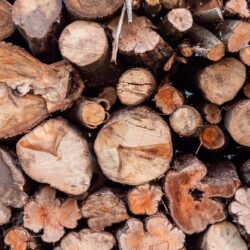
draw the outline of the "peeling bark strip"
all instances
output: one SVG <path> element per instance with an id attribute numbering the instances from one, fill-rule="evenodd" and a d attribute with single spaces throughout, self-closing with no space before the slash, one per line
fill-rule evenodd
<path id="1" fill-rule="evenodd" d="M 115 103 L 116 103 L 117 99 L 117 92 L 115 87 L 111 87 L 111 86 L 109 87 L 105 87 L 98 96 L 100 98 L 104 100 L 108 103 L 108 107 L 107 105 L 106 110 L 110 110 Z"/>
<path id="2" fill-rule="evenodd" d="M 48 243 L 57 242 L 65 233 L 64 228 L 69 228 L 73 229 L 77 226 L 77 222 L 82 216 L 76 200 L 69 198 L 62 202 L 58 199 L 56 199 L 56 190 L 50 187 L 46 186 L 41 189 L 35 196 L 24 208 L 24 218 L 23 216 L 24 223 L 24 227 L 29 229 L 36 233 L 37 233 L 43 230 L 42 239 L 45 242 L 50 242 Z"/>
<path id="3" fill-rule="evenodd" d="M 117 93 L 120 100 L 124 105 L 131 106 L 135 106 L 142 103 L 151 96 L 156 86 L 156 80 L 152 73 L 148 70 L 141 68 L 133 68 L 129 70 L 128 70 L 120 77 L 119 82 L 117 85 Z"/>
<path id="4" fill-rule="evenodd" d="M 231 58 L 226 58 L 216 63 L 214 63 L 204 68 L 202 71 L 198 72 L 197 77 L 198 87 L 200 88 L 206 99 L 215 104 L 220 105 L 231 100 L 236 96 L 238 92 L 243 86 L 246 79 L 246 69 L 244 65 L 238 60 L 234 58 L 230 57 Z"/>
<path id="5" fill-rule="evenodd" d="M 119 47 L 119 52 L 130 57 L 137 60 L 141 60 L 145 65 L 153 69 L 160 68 L 166 59 L 166 57 L 170 56 L 172 52 L 172 48 L 164 41 L 160 35 L 153 30 L 153 25 L 150 20 L 143 16 L 139 17 L 133 14 L 133 22 L 129 24 L 125 18 L 124 22 L 120 36 Z M 109 22 L 108 26 L 112 31 L 112 35 L 114 39 L 115 37 L 119 17 L 115 17 L 111 22 Z"/>
<path id="6" fill-rule="evenodd" d="M 144 225 L 140 220 L 133 218 L 128 220 L 124 228 L 117 232 L 117 237 L 119 244 L 119 248 L 122 250 L 152 250 L 150 249 L 159 250 L 163 249 L 174 250 L 183 250 L 185 242 L 185 234 L 180 230 L 172 225 L 166 217 L 162 214 L 157 214 L 147 218 L 145 226 L 146 230 L 144 230 Z"/>
<path id="7" fill-rule="evenodd" d="M 51 186 L 69 194 L 76 195 L 83 194 L 89 187 L 92 176 L 93 168 L 92 158 L 86 141 L 77 130 L 72 127 L 67 121 L 61 118 L 57 118 L 55 119 L 51 119 L 38 126 L 19 140 L 16 147 L 17 153 L 22 167 L 26 174 L 38 182 L 50 184 Z"/>
<path id="8" fill-rule="evenodd" d="M 0 0 L 0 18 L 1 16 L 0 25 L 0 41 L 8 37 L 13 33 L 15 29 L 11 14 L 12 10 L 12 6 L 8 1 L 4 0 Z"/>
<path id="9" fill-rule="evenodd" d="M 228 198 L 232 197 L 239 186 L 240 182 L 235 168 L 233 164 L 224 160 L 215 162 L 207 168 L 197 157 L 190 155 L 186 155 L 175 161 L 173 165 L 173 170 L 169 171 L 166 176 L 164 189 L 169 202 L 170 213 L 175 222 L 185 233 L 190 234 L 202 232 L 210 224 L 224 220 L 226 216 L 225 214 L 223 205 L 218 201 L 211 199 L 214 197 L 219 197 Z"/>
<path id="10" fill-rule="evenodd" d="M 59 30 L 62 17 L 62 0 L 16 0 L 13 6 L 12 17 L 15 24 L 23 36 L 27 41 L 29 45 L 30 50 L 35 54 L 39 54 L 52 52 L 56 49 L 57 43 L 57 34 Z"/>
<path id="11" fill-rule="evenodd" d="M 152 110 L 143 106 L 131 109 L 125 109 L 117 112 L 101 130 L 96 138 L 94 147 L 100 165 L 104 174 L 111 180 L 125 184 L 136 185 L 143 184 L 149 181 L 157 178 L 164 174 L 169 167 L 172 157 L 172 144 L 170 132 L 168 125 L 164 122 L 165 121 Z"/>

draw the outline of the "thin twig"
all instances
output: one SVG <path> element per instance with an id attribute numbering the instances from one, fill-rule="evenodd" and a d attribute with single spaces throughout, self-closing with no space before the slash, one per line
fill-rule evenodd
<path id="1" fill-rule="evenodd" d="M 128 23 L 131 23 L 133 18 L 132 15 L 133 17 L 132 10 L 132 0 L 125 0 L 125 2 L 127 10 Z"/>

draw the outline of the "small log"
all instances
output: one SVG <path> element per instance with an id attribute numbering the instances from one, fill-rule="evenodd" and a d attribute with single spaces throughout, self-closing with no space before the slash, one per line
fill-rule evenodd
<path id="1" fill-rule="evenodd" d="M 125 19 L 122 28 L 119 41 L 119 52 L 124 55 L 126 55 L 134 59 L 142 61 L 145 65 L 155 70 L 161 67 L 166 59 L 172 54 L 172 48 L 164 41 L 160 35 L 153 30 L 153 25 L 150 20 L 143 16 L 139 17 L 133 14 L 133 22 L 129 24 L 126 17 Z M 114 39 L 115 38 L 119 17 L 112 19 L 108 26 L 112 31 L 112 35 Z"/>
<path id="2" fill-rule="evenodd" d="M 170 84 L 163 84 L 158 90 L 155 96 L 155 98 L 156 106 L 165 114 L 169 115 L 173 113 L 177 108 L 181 107 L 184 103 L 184 97 L 182 93 Z"/>
<path id="3" fill-rule="evenodd" d="M 243 86 L 243 91 L 246 97 L 249 98 L 250 98 L 250 83 L 246 83 L 244 87 Z"/>
<path id="4" fill-rule="evenodd" d="M 89 2 L 88 0 L 63 0 L 66 7 L 69 13 L 76 19 L 95 20 L 99 20 L 106 19 L 116 14 L 123 4 L 123 0 L 97 0 Z"/>
<path id="5" fill-rule="evenodd" d="M 62 20 L 62 0 L 16 0 L 14 3 L 12 13 L 12 18 L 14 23 L 22 35 L 27 41 L 29 45 L 29 47 L 33 54 L 38 55 L 43 55 L 47 56 L 50 52 L 55 54 L 57 46 L 57 36 L 60 29 L 60 24 Z"/>
<path id="6" fill-rule="evenodd" d="M 104 174 L 113 181 L 131 185 L 140 185 L 157 178 L 164 174 L 169 167 L 172 157 L 172 144 L 170 131 L 168 126 L 159 115 L 158 115 L 152 110 L 143 106 L 135 108 L 118 111 L 101 130 L 96 138 L 94 147 L 100 165 Z"/>
<path id="7" fill-rule="evenodd" d="M 79 208 L 75 199 L 69 198 L 63 201 L 56 199 L 56 190 L 48 186 L 45 186 L 40 190 L 30 202 L 25 205 L 24 210 L 24 215 L 23 219 L 24 223 L 24 227 L 36 233 L 37 233 L 43 230 L 43 233 L 41 237 L 44 242 L 52 243 L 58 241 L 65 233 L 64 228 L 68 228 L 73 229 L 77 226 L 77 222 L 82 216 Z"/>
<path id="8" fill-rule="evenodd" d="M 240 176 L 243 182 L 243 184 L 249 187 L 250 187 L 250 157 L 240 168 L 240 174 L 241 174 Z"/>
<path id="9" fill-rule="evenodd" d="M 11 212 L 10 207 L 17 208 L 22 208 L 27 201 L 28 195 L 22 190 L 25 184 L 25 180 L 23 174 L 17 166 L 17 159 L 11 154 L 4 149 L 0 148 L 0 173 L 1 171 L 0 180 L 0 225 L 5 224 L 9 222 L 11 216 Z"/>
<path id="10" fill-rule="evenodd" d="M 82 229 L 79 233 L 73 232 L 70 233 L 63 238 L 60 244 L 59 250 L 94 250 L 98 249 L 103 250 L 112 250 L 115 244 L 115 239 L 112 234 L 109 233 L 104 231 L 93 231 L 89 229 Z"/>
<path id="11" fill-rule="evenodd" d="M 180 43 L 177 47 L 177 51 L 184 57 L 188 58 L 192 57 L 193 53 L 193 49 L 190 43 L 188 42 L 184 42 Z"/>
<path id="12" fill-rule="evenodd" d="M 153 185 L 145 184 L 134 188 L 129 192 L 127 197 L 128 201 L 128 205 L 131 212 L 136 215 L 152 215 L 157 213 L 158 211 L 159 204 L 162 198 L 163 192 L 162 194 L 161 187 Z"/>
<path id="13" fill-rule="evenodd" d="M 220 105 L 233 99 L 237 95 L 238 91 L 242 88 L 244 83 L 246 79 L 246 69 L 243 63 L 238 60 L 234 58 L 230 57 L 231 58 L 226 58 L 218 62 L 212 64 L 204 68 L 202 71 L 198 72 L 197 77 L 198 86 L 202 92 L 206 99 L 215 104 Z"/>
<path id="14" fill-rule="evenodd" d="M 113 87 L 109 86 L 111 87 L 106 87 L 99 93 L 98 97 L 101 99 L 107 100 L 106 101 L 108 105 L 105 109 L 109 111 L 116 102 L 117 100 L 117 92 L 115 87 Z"/>
<path id="15" fill-rule="evenodd" d="M 249 223 L 250 209 L 250 188 L 242 187 L 238 189 L 235 194 L 234 199 L 229 205 L 229 211 L 231 215 L 235 218 L 237 223 L 243 227 L 245 231 L 249 236 L 250 232 L 250 227 Z"/>
<path id="16" fill-rule="evenodd" d="M 21 227 L 14 227 L 7 231 L 4 239 L 4 243 L 9 246 L 11 250 L 23 250 L 38 249 L 38 247 L 34 239 L 25 228 Z"/>
<path id="17" fill-rule="evenodd" d="M 84 218 L 88 218 L 88 225 L 90 229 L 97 230 L 102 230 L 114 224 L 119 223 L 128 219 L 129 218 L 124 202 L 115 194 L 110 190 L 101 190 L 91 195 L 85 200 L 81 209 Z"/>
<path id="18" fill-rule="evenodd" d="M 140 220 L 133 218 L 127 221 L 125 227 L 118 231 L 117 236 L 118 241 L 119 245 L 119 249 L 124 250 L 148 250 L 152 249 L 156 250 L 165 249 L 171 249 L 180 250 L 184 249 L 185 239 L 185 234 L 179 229 L 170 223 L 170 221 L 162 214 L 157 214 L 147 218 L 145 227 L 145 231 L 143 223 Z"/>
<path id="19" fill-rule="evenodd" d="M 239 52 L 243 47 L 249 43 L 250 39 L 250 23 L 246 21 L 238 20 L 225 20 L 225 21 L 217 25 L 216 28 L 219 39 L 225 44 L 226 48 L 227 51 L 232 53 L 237 52 Z"/>
<path id="20" fill-rule="evenodd" d="M 160 0 L 145 0 L 144 5 L 145 10 L 145 14 L 150 17 L 156 17 L 158 15 L 162 8 L 162 6 L 160 2 Z"/>
<path id="21" fill-rule="evenodd" d="M 203 113 L 207 122 L 209 122 L 211 124 L 217 124 L 221 122 L 222 118 L 221 109 L 215 104 L 211 103 L 207 103 L 203 105 L 202 110 Z"/>
<path id="22" fill-rule="evenodd" d="M 198 135 L 200 129 L 202 125 L 202 118 L 198 111 L 194 108 L 190 106 L 186 105 L 185 105 L 176 109 L 171 115 L 169 119 L 170 125 L 174 132 L 181 136 L 185 137 L 194 136 Z"/>
<path id="23" fill-rule="evenodd" d="M 225 126 L 231 136 L 235 141 L 241 145 L 248 147 L 250 147 L 250 128 L 249 124 L 250 114 L 250 99 L 245 99 L 247 100 L 242 100 L 238 102 L 234 105 L 230 107 L 226 114 L 225 121 Z"/>
<path id="24" fill-rule="evenodd" d="M 248 249 L 247 245 L 241 237 L 241 236 L 236 226 L 228 221 L 223 221 L 210 226 L 202 238 L 199 250 L 212 250 L 217 249 L 236 250 L 234 249 L 241 250 L 246 250 Z"/>
<path id="25" fill-rule="evenodd" d="M 193 47 L 193 51 L 199 56 L 206 58 L 212 61 L 219 61 L 225 54 L 225 47 L 223 43 L 213 34 L 208 30 L 207 29 L 197 25 L 193 25 L 189 32 L 189 34 L 193 41 L 195 42 L 196 46 Z"/>
<path id="26" fill-rule="evenodd" d="M 117 85 L 117 93 L 120 100 L 122 104 L 129 106 L 134 106 L 138 105 L 142 103 L 150 97 L 153 93 L 156 87 L 156 80 L 152 73 L 149 70 L 141 68 L 132 68 L 132 69 L 125 71 L 121 77 L 120 76 L 119 82 Z"/>
<path id="27" fill-rule="evenodd" d="M 209 150 L 215 150 L 222 149 L 224 146 L 225 148 L 226 140 L 225 136 L 222 130 L 216 125 L 206 125 L 201 129 L 199 137 L 200 142 L 203 147 Z"/>
<path id="28" fill-rule="evenodd" d="M 107 38 L 105 32 L 104 28 L 99 24 L 93 22 L 81 21 L 76 21 L 65 27 L 65 28 L 60 36 L 59 41 L 59 46 L 62 56 L 68 60 L 80 69 L 83 73 L 88 74 L 97 74 L 97 70 L 99 71 L 104 69 L 107 63 L 109 51 L 109 47 Z M 96 2 L 97 6 L 101 6 L 101 3 L 97 3 Z"/>
<path id="29" fill-rule="evenodd" d="M 213 197 L 231 198 L 241 183 L 237 175 L 236 169 L 233 164 L 225 160 L 215 162 L 207 167 L 193 155 L 186 155 L 176 160 L 173 165 L 173 170 L 169 171 L 166 176 L 164 189 L 169 202 L 169 207 L 171 215 L 178 227 L 188 234 L 191 234 L 201 232 L 210 224 L 224 220 L 226 217 L 223 205 L 218 201 L 213 199 Z"/>
<path id="30" fill-rule="evenodd" d="M 188 0 L 160 0 L 161 4 L 167 9 L 182 8 L 187 8 L 188 6 Z"/>
<path id="31" fill-rule="evenodd" d="M 249 18 L 250 16 L 250 12 L 248 6 L 248 1 L 246 0 L 230 0 L 226 2 L 225 6 L 225 10 L 227 14 L 232 15 L 236 15 L 243 18 Z"/>
<path id="32" fill-rule="evenodd" d="M 0 41 L 8 37 L 13 33 L 15 29 L 14 24 L 12 20 L 11 11 L 12 13 L 12 6 L 8 1 L 4 0 L 0 0 L 0 14 L 1 18 L 0 25 Z"/>
<path id="33" fill-rule="evenodd" d="M 240 59 L 245 65 L 250 66 L 250 46 L 245 46 L 247 47 L 244 47 L 240 50 L 239 55 Z"/>
<path id="34" fill-rule="evenodd" d="M 22 167 L 26 174 L 36 181 L 49 184 L 63 192 L 74 195 L 80 195 L 87 191 L 91 181 L 94 164 L 86 141 L 80 133 L 65 120 L 61 118 L 57 118 L 48 120 L 40 125 L 24 136 L 19 140 L 16 146 L 17 153 Z"/>

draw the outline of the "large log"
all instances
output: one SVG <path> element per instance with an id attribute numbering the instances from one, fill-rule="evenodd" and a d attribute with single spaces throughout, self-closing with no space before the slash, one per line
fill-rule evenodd
<path id="1" fill-rule="evenodd" d="M 233 196 L 240 184 L 240 181 L 237 175 L 236 169 L 232 163 L 224 160 L 215 162 L 207 167 L 196 157 L 191 155 L 185 155 L 175 161 L 172 167 L 173 169 L 166 174 L 164 190 L 169 201 L 169 207 L 171 215 L 178 227 L 188 234 L 192 234 L 202 232 L 210 224 L 224 220 L 226 216 L 223 205 L 218 201 L 212 198 L 218 197 L 229 198 Z"/>
<path id="2" fill-rule="evenodd" d="M 145 107 L 139 107 L 131 109 L 125 109 L 117 112 L 101 130 L 96 138 L 94 147 L 100 165 L 104 174 L 110 179 L 116 182 L 133 185 L 143 184 L 149 181 L 157 178 L 164 174 L 169 167 L 172 157 L 172 144 L 170 132 L 168 125 L 163 120 L 163 119 L 150 109 Z"/>
<path id="3" fill-rule="evenodd" d="M 21 138 L 18 142 L 16 146 L 17 153 L 22 167 L 26 174 L 35 180 L 42 183 L 47 183 L 60 190 L 69 194 L 76 195 L 82 195 L 89 187 L 94 167 L 93 162 L 87 142 L 81 134 L 65 120 L 61 118 L 57 118 L 55 119 L 51 119 L 43 123 Z"/>
<path id="4" fill-rule="evenodd" d="M 230 15 L 236 15 L 243 18 L 249 18 L 250 16 L 250 12 L 248 6 L 248 1 L 246 0 L 230 0 L 226 2 L 225 7 L 225 12 Z"/>
<path id="5" fill-rule="evenodd" d="M 0 3 L 0 18 L 1 16 L 0 25 L 0 41 L 1 41 L 6 38 L 10 36 L 14 31 L 15 30 L 13 21 L 12 20 L 11 11 L 12 13 L 12 6 L 9 2 L 5 0 L 1 0 Z"/>

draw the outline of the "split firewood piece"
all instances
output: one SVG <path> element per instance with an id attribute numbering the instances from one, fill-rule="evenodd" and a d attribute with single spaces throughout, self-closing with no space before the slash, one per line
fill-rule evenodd
<path id="1" fill-rule="evenodd" d="M 94 22 L 82 21 L 75 21 L 67 26 L 63 31 L 60 37 L 59 42 L 59 46 L 62 56 L 71 62 L 79 68 L 82 72 L 87 74 L 92 73 L 96 73 L 97 70 L 102 70 L 107 67 L 107 62 L 109 54 L 109 49 L 108 40 L 106 36 L 104 28 L 99 24 Z M 97 2 L 95 6 L 101 6 L 101 2 Z"/>
<path id="2" fill-rule="evenodd" d="M 57 118 L 48 120 L 40 125 L 24 136 L 18 141 L 16 148 L 21 165 L 26 174 L 38 182 L 50 184 L 51 186 L 69 194 L 76 195 L 81 195 L 88 189 L 92 176 L 94 165 L 87 142 L 80 133 L 65 120 L 61 118 Z"/>
<path id="3" fill-rule="evenodd" d="M 146 15 L 150 17 L 156 17 L 158 15 L 162 8 L 162 6 L 160 2 L 160 0 L 145 0 L 144 5 Z"/>
<path id="4" fill-rule="evenodd" d="M 235 217 L 237 223 L 242 226 L 248 235 L 250 234 L 250 227 L 249 223 L 250 211 L 250 188 L 242 187 L 238 189 L 235 194 L 234 199 L 230 204 L 229 207 L 229 211 L 231 214 L 231 215 Z"/>
<path id="5" fill-rule="evenodd" d="M 250 116 L 250 99 L 245 99 L 247 100 L 242 100 L 230 107 L 226 114 L 225 121 L 225 126 L 231 136 L 235 141 L 241 145 L 245 146 L 250 147 L 250 128 L 249 124 Z"/>
<path id="6" fill-rule="evenodd" d="M 110 110 L 112 106 L 116 103 L 117 99 L 117 91 L 115 87 L 109 86 L 111 87 L 105 87 L 98 96 L 100 98 L 106 100 L 107 104 L 109 105 L 107 107 L 106 105 L 106 110 Z"/>
<path id="7" fill-rule="evenodd" d="M 170 84 L 163 84 L 158 90 L 155 96 L 155 98 L 156 106 L 165 114 L 169 115 L 173 113 L 177 108 L 181 107 L 184 103 L 184 97 L 182 93 Z"/>
<path id="8" fill-rule="evenodd" d="M 199 56 L 206 58 L 212 61 L 217 61 L 221 59 L 224 56 L 225 52 L 225 47 L 224 45 L 215 35 L 205 28 L 202 27 L 195 24 L 194 24 L 191 29 L 190 28 L 189 34 L 193 41 L 195 42 L 196 46 L 193 47 L 193 51 Z"/>
<path id="9" fill-rule="evenodd" d="M 198 72 L 197 77 L 198 86 L 204 95 L 206 99 L 215 104 L 220 105 L 231 100 L 236 96 L 238 92 L 243 86 L 246 79 L 246 68 L 243 63 L 238 60 L 234 58 L 230 57 L 231 58 L 226 58 L 218 62 L 212 64 L 204 68 L 202 71 Z"/>
<path id="10" fill-rule="evenodd" d="M 160 0 L 161 4 L 167 9 L 182 8 L 187 8 L 188 6 L 188 0 Z"/>
<path id="11" fill-rule="evenodd" d="M 192 107 L 187 105 L 183 105 L 175 110 L 171 115 L 169 119 L 171 128 L 175 131 L 174 132 L 181 136 L 187 137 L 191 136 L 195 136 L 198 135 L 199 131 L 202 126 L 202 118 L 200 114 L 196 109 Z"/>
<path id="12" fill-rule="evenodd" d="M 248 1 L 246 0 L 228 0 L 225 5 L 225 9 L 226 13 L 234 15 L 238 15 L 240 17 L 245 18 L 249 18 L 250 16 L 250 12 L 248 6 Z"/>
<path id="13" fill-rule="evenodd" d="M 77 19 L 94 20 L 98 20 L 105 19 L 112 16 L 116 14 L 123 4 L 123 0 L 97 0 L 89 2 L 88 0 L 63 0 L 69 13 L 75 18 Z M 96 43 L 98 40 L 97 38 Z"/>
<path id="14" fill-rule="evenodd" d="M 190 43 L 188 42 L 184 42 L 180 43 L 177 47 L 177 51 L 184 57 L 189 58 L 193 55 L 193 49 Z"/>
<path id="15" fill-rule="evenodd" d="M 54 52 L 57 46 L 57 34 L 58 34 L 62 17 L 62 0 L 16 0 L 13 5 L 12 18 L 16 26 L 19 30 L 22 35 L 27 41 L 29 45 L 30 50 L 36 55 Z"/>
<path id="16" fill-rule="evenodd" d="M 63 201 L 63 202 L 56 198 L 56 190 L 48 186 L 44 186 L 35 196 L 34 199 L 29 201 L 24 208 L 24 218 L 23 216 L 24 223 L 24 227 L 31 230 L 36 233 L 37 233 L 43 230 L 43 233 L 41 237 L 44 242 L 50 242 L 48 243 L 56 242 L 65 234 L 64 228 L 68 228 L 73 229 L 77 226 L 77 222 L 82 216 L 79 208 L 75 199 L 69 198 Z"/>
<path id="17" fill-rule="evenodd" d="M 118 231 L 117 237 L 119 244 L 119 249 L 124 250 L 151 250 L 149 249 L 159 250 L 163 249 L 170 250 L 182 250 L 186 248 L 184 247 L 185 241 L 185 234 L 179 229 L 173 225 L 171 223 L 164 215 L 159 213 L 155 215 L 148 217 L 146 221 L 145 230 L 144 227 L 143 222 L 138 219 L 133 218 L 128 220 L 124 228 Z"/>
<path id="18" fill-rule="evenodd" d="M 85 200 L 81 209 L 84 218 L 88 218 L 88 225 L 90 229 L 97 230 L 102 230 L 107 227 L 120 222 L 127 220 L 129 218 L 124 202 L 115 194 L 110 190 L 101 190 L 91 195 Z"/>
<path id="19" fill-rule="evenodd" d="M 240 168 L 241 179 L 242 179 L 244 185 L 248 186 L 249 188 L 250 186 L 250 157 Z"/>
<path id="20" fill-rule="evenodd" d="M 152 215 L 157 213 L 158 211 L 159 204 L 162 198 L 162 192 L 160 187 L 155 185 L 145 184 L 134 188 L 128 193 L 128 198 L 127 196 L 128 201 L 128 205 L 131 212 L 136 215 Z"/>
<path id="21" fill-rule="evenodd" d="M 249 43 L 250 39 L 250 23 L 246 21 L 238 20 L 225 20 L 225 21 L 221 23 L 216 26 L 218 36 L 221 41 L 225 44 L 227 51 L 232 53 L 237 52 L 242 48 Z"/>
<path id="22" fill-rule="evenodd" d="M 242 238 L 236 226 L 228 221 L 223 221 L 210 226 L 202 238 L 200 242 L 200 248 L 198 249 L 205 250 L 223 249 L 226 250 L 246 250 L 248 249 L 247 245 Z"/>
<path id="23" fill-rule="evenodd" d="M 203 127 L 200 132 L 199 139 L 202 146 L 209 150 L 216 150 L 221 149 L 225 146 L 226 142 L 225 134 L 223 132 L 217 125 L 207 125 Z"/>
<path id="24" fill-rule="evenodd" d="M 150 20 L 143 16 L 139 17 L 133 14 L 133 22 L 129 24 L 125 18 L 122 28 L 119 41 L 119 51 L 120 53 L 131 57 L 137 60 L 139 59 L 147 66 L 154 69 L 161 67 L 164 62 L 172 53 L 172 48 L 164 41 L 160 35 L 153 30 L 153 25 Z M 113 38 L 115 38 L 116 31 L 119 18 L 120 17 L 116 17 L 110 22 L 108 26 L 112 31 Z"/>
<path id="25" fill-rule="evenodd" d="M 175 65 L 176 61 L 176 53 L 174 52 L 167 60 L 164 65 L 163 68 L 163 70 L 167 72 L 171 70 Z"/>
<path id="26" fill-rule="evenodd" d="M 129 106 L 135 106 L 142 103 L 152 95 L 156 87 L 156 80 L 152 73 L 149 70 L 141 68 L 132 68 L 132 69 L 125 71 L 121 77 L 120 76 L 119 82 L 117 85 L 117 93 L 120 100 L 122 104 Z"/>
<path id="27" fill-rule="evenodd" d="M 172 171 L 168 171 L 166 176 L 164 189 L 169 202 L 170 213 L 175 222 L 185 233 L 190 234 L 201 232 L 210 224 L 224 220 L 226 216 L 224 211 L 224 207 L 220 202 L 213 199 L 215 197 L 231 198 L 241 183 L 237 175 L 236 169 L 234 165 L 228 161 L 225 160 L 217 161 L 208 165 L 208 168 L 196 157 L 192 155 L 185 155 L 174 162 Z"/>
<path id="28" fill-rule="evenodd" d="M 17 208 L 22 208 L 27 201 L 28 195 L 22 190 L 25 184 L 25 180 L 23 174 L 17 166 L 17 159 L 13 155 L 9 153 L 4 149 L 0 148 L 0 173 L 1 171 L 0 180 L 0 225 L 4 224 L 9 222 L 11 216 L 11 212 L 10 207 Z"/>
<path id="29" fill-rule="evenodd" d="M 112 250 L 115 244 L 115 239 L 113 235 L 107 232 L 103 231 L 95 231 L 88 229 L 84 229 L 79 232 L 80 233 L 72 232 L 70 233 L 63 238 L 60 244 L 60 246 L 58 250 L 73 250 L 71 249 L 78 250 L 98 250 L 96 249 L 105 250 Z"/>
<path id="30" fill-rule="evenodd" d="M 191 12 L 188 9 L 184 8 L 177 8 L 172 10 L 164 17 L 163 22 L 164 30 L 167 36 L 169 36 L 169 39 L 173 40 L 177 40 L 181 38 L 192 26 L 193 24 L 193 20 Z"/>
<path id="31" fill-rule="evenodd" d="M 221 122 L 222 118 L 221 109 L 215 104 L 211 103 L 207 103 L 203 105 L 202 110 L 203 113 L 207 122 L 209 122 L 211 124 L 217 124 Z"/>
<path id="32" fill-rule="evenodd" d="M 247 82 L 244 87 L 243 90 L 244 93 L 247 98 L 250 98 L 250 83 L 248 82 Z"/>
<path id="33" fill-rule="evenodd" d="M 36 243 L 35 239 L 31 236 L 27 230 L 22 227 L 14 227 L 7 231 L 4 239 L 4 243 L 9 246 L 11 250 L 23 250 L 38 249 L 37 243 Z"/>
<path id="34" fill-rule="evenodd" d="M 242 48 L 239 53 L 240 60 L 245 64 L 248 66 L 250 66 L 250 45 L 246 45 L 248 46 Z"/>
<path id="35" fill-rule="evenodd" d="M 12 20 L 12 16 L 11 14 L 12 10 L 12 6 L 8 1 L 4 0 L 0 0 L 0 14 L 1 18 L 0 25 L 0 41 L 1 41 L 6 38 L 10 36 L 14 31 L 15 30 L 13 21 Z"/>
<path id="36" fill-rule="evenodd" d="M 155 179 L 163 175 L 169 168 L 172 157 L 172 143 L 170 131 L 168 126 L 161 117 L 152 110 L 143 106 L 130 109 L 124 109 L 117 112 L 100 131 L 96 139 L 94 147 L 100 165 L 104 174 L 111 180 L 125 184 L 135 185 L 139 185 Z"/>

